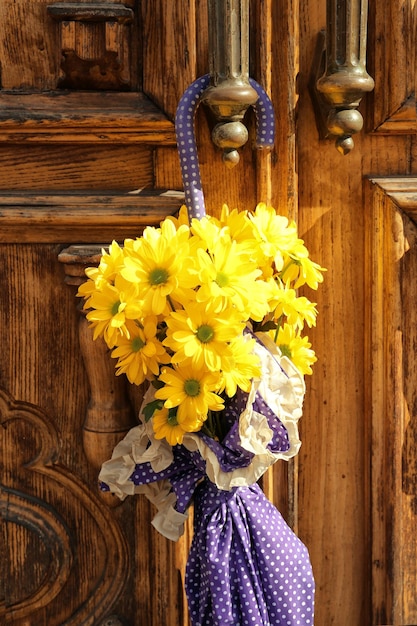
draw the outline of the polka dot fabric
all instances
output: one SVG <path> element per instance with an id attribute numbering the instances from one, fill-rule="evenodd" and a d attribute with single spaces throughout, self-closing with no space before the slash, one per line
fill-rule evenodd
<path id="1" fill-rule="evenodd" d="M 175 508 L 178 512 L 185 513 L 192 500 L 195 488 L 206 475 L 206 464 L 198 451 L 192 452 L 181 445 L 173 446 L 174 460 L 166 470 L 157 472 L 153 470 L 150 463 L 138 463 L 129 479 L 137 486 L 147 484 L 157 481 L 168 479 L 177 498 Z M 223 417 L 230 430 L 222 442 L 217 441 L 202 433 L 198 434 L 215 453 L 223 472 L 230 472 L 237 468 L 247 467 L 255 455 L 241 448 L 238 423 L 239 416 L 246 404 L 247 394 L 240 391 L 229 401 Z M 289 446 L 288 434 L 284 426 L 259 395 L 257 393 L 254 405 L 255 409 L 264 414 L 267 419 L 273 434 L 269 447 L 275 452 L 288 450 Z M 107 485 L 101 484 L 101 490 L 108 490 Z"/>
<path id="2" fill-rule="evenodd" d="M 257 484 L 247 487 L 236 488 L 229 492 L 220 491 L 207 480 L 198 486 L 194 501 L 194 536 L 187 565 L 186 586 L 192 626 L 312 626 L 314 619 L 314 581 L 307 549 L 287 525 L 278 511 L 267 499 Z"/>
<path id="3" fill-rule="evenodd" d="M 256 115 L 257 127 L 255 144 L 257 148 L 272 148 L 274 144 L 275 134 L 275 117 L 272 103 L 262 86 L 257 83 L 254 79 L 250 78 L 249 81 L 251 86 L 254 88 L 258 95 L 258 100 L 254 107 Z"/>
<path id="4" fill-rule="evenodd" d="M 197 149 L 194 127 L 194 117 L 202 95 L 208 86 L 210 81 L 209 74 L 199 78 L 191 84 L 185 92 L 180 100 L 176 113 L 175 125 L 178 149 L 186 203 L 190 219 L 195 218 L 199 219 L 205 215 L 205 204 L 201 181 Z"/>

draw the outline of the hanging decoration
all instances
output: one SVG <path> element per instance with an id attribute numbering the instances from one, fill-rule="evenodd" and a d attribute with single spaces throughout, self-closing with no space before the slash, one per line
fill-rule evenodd
<path id="1" fill-rule="evenodd" d="M 294 223 L 261 202 L 250 212 L 223 208 L 219 219 L 206 215 L 194 128 L 195 112 L 211 82 L 209 74 L 194 81 L 180 100 L 175 119 L 186 204 L 176 217 L 167 217 L 158 228 L 147 227 L 140 238 L 125 240 L 123 248 L 114 241 L 102 255 L 99 267 L 86 269 L 88 279 L 79 289 L 95 339 L 102 336 L 115 359 L 116 375 L 126 375 L 131 384 L 147 385 L 137 424 L 115 448 L 111 459 L 104 463 L 99 476 L 101 488 L 122 498 L 143 493 L 158 510 L 151 524 L 162 534 L 175 542 L 182 535 L 190 506 L 194 506 L 194 534 L 187 564 L 185 584 L 192 626 L 312 626 L 314 619 L 314 581 L 307 549 L 262 492 L 256 481 L 278 460 L 289 460 L 297 454 L 301 444 L 298 431 L 305 391 L 304 376 L 310 374 L 316 358 L 304 329 L 316 325 L 316 304 L 296 291 L 303 285 L 315 290 L 323 280 L 323 269 L 311 259 Z M 266 92 L 251 78 L 250 85 L 258 97 L 253 104 L 257 117 L 257 145 L 272 146 L 274 139 L 274 111 Z"/>

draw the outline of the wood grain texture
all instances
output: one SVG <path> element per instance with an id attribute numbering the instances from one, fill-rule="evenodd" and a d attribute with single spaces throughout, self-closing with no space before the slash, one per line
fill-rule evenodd
<path id="1" fill-rule="evenodd" d="M 140 93 L 89 92 L 83 91 L 56 91 L 43 94 L 0 93 L 0 141 L 5 142 L 22 143 L 31 142 L 100 143 L 130 143 L 175 145 L 175 134 L 173 124 L 150 100 Z"/>
<path id="2" fill-rule="evenodd" d="M 184 553 L 177 553 L 177 547 L 157 535 L 150 523 L 153 513 L 145 499 L 108 506 L 97 490 L 97 465 L 109 452 L 109 431 L 100 437 L 100 424 L 89 422 L 90 387 L 79 345 L 79 317 L 74 287 L 67 286 L 64 265 L 57 260 L 63 246 L 54 242 L 111 241 L 114 235 L 135 237 L 144 227 L 178 208 L 180 201 L 172 198 L 139 200 L 128 193 L 145 187 L 154 189 L 156 179 L 178 179 L 178 169 L 172 174 L 174 159 L 164 157 L 162 147 L 157 149 L 164 166 L 159 175 L 153 146 L 165 146 L 170 154 L 175 143 L 173 125 L 159 107 L 138 93 L 56 92 L 62 46 L 57 23 L 47 16 L 47 2 L 5 2 L 0 6 L 2 82 L 0 94 L 0 147 L 2 206 L 1 284 L 4 292 L 0 305 L 0 320 L 8 327 L 2 335 L 4 346 L 0 368 L 0 391 L 19 407 L 19 419 L 10 421 L 1 430 L 5 487 L 0 494 L 1 511 L 9 515 L 1 530 L 6 559 L 2 559 L 0 619 L 14 626 L 54 626 L 104 623 L 112 611 L 131 623 L 176 624 L 185 619 L 183 587 Z M 92 24 L 90 29 L 79 22 L 79 29 L 66 28 L 63 39 L 88 59 L 102 51 L 101 29 Z M 142 38 L 133 39 L 131 76 L 137 76 L 142 63 Z M 51 452 L 45 457 L 40 454 L 35 468 L 25 465 L 35 458 L 40 447 Z M 31 415 L 45 415 L 41 429 L 33 428 Z M 163 48 L 168 67 L 176 63 L 173 50 Z M 109 385 L 103 399 L 118 400 Z M 117 45 L 111 32 L 107 32 L 106 45 Z M 93 377 L 92 385 L 97 408 L 97 377 Z M 136 415 L 139 399 L 129 392 Z M 176 5 L 168 2 L 169 16 L 177 13 Z M 181 3 L 178 9 L 180 22 L 187 14 Z M 140 21 L 136 11 L 134 28 L 139 32 Z M 41 533 L 54 522 L 55 532 Z M 170 110 L 177 105 L 170 92 Z M 138 5 L 130 0 L 125 4 L 133 9 Z M 155 74 L 155 81 L 161 84 L 161 74 Z M 156 71 L 151 62 L 146 71 Z M 87 436 L 81 439 L 84 424 Z M 156 34 L 157 46 L 163 40 Z M 2 404 L 1 417 L 7 416 Z"/>
<path id="3" fill-rule="evenodd" d="M 104 192 L 114 190 L 129 192 L 146 187 L 153 187 L 153 154 L 151 148 L 124 145 L 98 146 L 94 144 L 60 143 L 29 145 L 14 144 L 10 146 L 0 145 L 0 190 L 25 190 L 31 192 L 36 190 L 64 192 L 98 190 Z"/>
<path id="4" fill-rule="evenodd" d="M 405 0 L 401 2 L 379 2 L 371 0 L 369 8 L 368 67 L 370 74 L 376 78 L 374 92 L 368 97 L 367 119 L 366 124 L 368 131 L 397 134 L 417 133 L 416 96 L 416 60 L 415 47 L 417 39 L 417 14 L 414 0 Z"/>
<path id="5" fill-rule="evenodd" d="M 48 14 L 58 21 L 86 21 L 90 22 L 111 21 L 115 21 L 123 23 L 130 23 L 133 18 L 133 11 L 124 5 L 110 2 L 100 2 L 84 4 L 77 2 L 59 2 L 48 5 Z"/>
<path id="6" fill-rule="evenodd" d="M 199 35 L 196 31 L 196 0 L 184 0 L 180 2 L 167 2 L 163 0 L 146 0 L 141 2 L 143 29 L 143 47 L 144 51 L 143 66 L 144 74 L 143 90 L 170 118 L 174 118 L 177 105 L 181 96 L 190 83 L 196 78 L 196 42 Z"/>
<path id="7" fill-rule="evenodd" d="M 164 218 L 177 212 L 183 201 L 182 193 L 170 192 L 157 193 L 149 189 L 148 193 L 136 194 L 124 194 L 115 192 L 104 194 L 72 193 L 58 195 L 51 193 L 0 193 L 0 242 L 46 242 L 109 243 L 114 239 L 121 241 L 128 237 L 139 236 L 146 226 L 158 226 Z"/>
<path id="8" fill-rule="evenodd" d="M 6 296 L 1 300 L 0 313 L 2 321 L 10 318 L 7 331 L 2 336 L 4 345 L 0 376 L 3 398 L 0 412 L 2 421 L 2 484 L 12 492 L 2 494 L 2 503 L 7 507 L 13 493 L 20 493 L 20 502 L 27 515 L 7 520 L 6 565 L 8 573 L 5 590 L 8 622 L 21 626 L 31 620 L 42 626 L 64 623 L 77 624 L 79 619 L 88 624 L 94 624 L 94 616 L 105 615 L 124 585 L 129 569 L 127 549 L 124 533 L 129 524 L 122 533 L 118 514 L 111 514 L 98 499 L 96 476 L 89 467 L 81 449 L 76 444 L 88 404 L 88 393 L 82 363 L 78 358 L 77 313 L 74 307 L 74 293 L 63 283 L 55 246 L 3 246 L 1 247 L 2 281 Z M 49 570 L 49 561 L 59 557 L 58 545 L 62 546 L 60 567 Z M 57 301 L 64 320 L 62 326 L 56 318 Z M 69 557 L 74 563 L 70 570 L 64 566 Z M 36 529 L 44 524 L 43 536 Z M 65 532 L 68 536 L 68 544 L 65 548 Z"/>
<path id="9" fill-rule="evenodd" d="M 109 19 L 112 12 L 114 14 L 113 21 L 130 21 L 128 25 L 120 24 L 120 31 L 125 41 L 123 45 L 118 46 L 118 52 L 123 52 L 117 59 L 122 65 L 129 61 L 128 75 L 132 91 L 139 88 L 138 76 L 141 63 L 142 50 L 139 51 L 137 43 L 141 38 L 139 16 L 133 13 L 133 2 L 124 2 L 123 5 L 110 3 L 90 3 L 94 9 L 88 9 L 88 3 L 54 3 L 49 0 L 34 0 L 29 3 L 24 0 L 6 0 L 0 4 L 0 56 L 2 60 L 2 70 L 1 85 L 3 89 L 10 90 L 44 91 L 56 89 L 59 85 L 62 77 L 61 65 L 63 50 L 73 50 L 85 61 L 100 58 L 103 52 L 105 25 L 100 23 L 100 19 Z M 65 14 L 74 20 L 57 22 L 58 17 L 64 19 Z M 48 5 L 55 6 L 55 12 L 48 11 Z M 66 8 L 61 5 L 66 4 Z"/>
<path id="10" fill-rule="evenodd" d="M 415 280 L 417 269 L 417 233 L 416 222 L 411 223 L 404 219 L 404 229 L 406 252 L 401 263 L 402 334 L 401 341 L 402 358 L 401 367 L 401 381 L 403 385 L 397 389 L 398 406 L 403 407 L 401 427 L 401 448 L 398 461 L 401 465 L 401 503 L 400 518 L 396 537 L 395 550 L 397 554 L 397 574 L 400 578 L 402 589 L 400 594 L 404 622 L 417 622 L 417 598 L 415 592 L 417 585 L 417 551 L 415 542 L 404 541 L 404 537 L 414 537 L 417 531 L 417 463 L 416 459 L 417 439 L 417 391 L 415 381 L 415 359 L 417 340 L 416 331 L 417 325 Z"/>
<path id="11" fill-rule="evenodd" d="M 244 209 L 263 199 L 298 220 L 299 231 L 314 260 L 328 268 L 323 285 L 314 297 L 319 311 L 317 327 L 308 333 L 319 358 L 308 386 L 301 426 L 302 449 L 295 465 L 278 465 L 263 481 L 264 489 L 296 529 L 310 551 L 317 585 L 316 626 L 360 626 L 415 623 L 416 549 L 403 541 L 404 534 L 415 536 L 415 313 L 415 273 L 414 230 L 416 190 L 409 178 L 417 175 L 417 148 L 413 92 L 415 88 L 415 2 L 370 2 L 369 68 L 378 89 L 360 105 L 372 132 L 358 134 L 352 154 L 343 159 L 329 142 L 319 140 L 307 86 L 317 34 L 325 25 L 324 5 L 313 0 L 278 3 L 271 0 L 251 0 L 251 75 L 267 88 L 276 110 L 277 134 L 275 150 L 268 154 L 255 154 L 249 141 L 235 170 L 226 170 L 209 137 L 214 123 L 204 107 L 197 112 L 196 125 L 203 182 L 209 212 L 218 215 L 223 202 Z M 123 208 L 120 197 L 141 187 L 182 188 L 171 120 L 185 87 L 208 70 L 206 0 L 144 0 L 135 16 L 137 67 L 129 68 L 150 99 L 134 94 L 52 93 L 60 76 L 60 44 L 56 22 L 46 23 L 46 1 L 5 0 L 0 7 L 2 86 L 0 93 L 0 193 L 7 202 L 9 239 L 0 246 L 0 319 L 3 332 L 0 386 L 6 397 L 46 416 L 44 428 L 34 430 L 27 419 L 13 422 L 15 430 L 1 431 L 6 440 L 9 490 L 2 500 L 28 511 L 19 492 L 34 499 L 26 518 L 53 510 L 64 547 L 66 527 L 75 539 L 75 569 L 64 588 L 47 603 L 39 602 L 32 615 L 16 617 L 0 601 L 0 618 L 16 626 L 60 626 L 81 610 L 85 625 L 103 620 L 113 609 L 102 597 L 114 577 L 118 586 L 113 596 L 114 612 L 131 622 L 187 626 L 188 620 L 183 589 L 184 571 L 191 530 L 176 547 L 157 535 L 150 523 L 152 508 L 143 498 L 131 499 L 108 511 L 97 495 L 97 472 L 86 459 L 80 435 L 91 395 L 79 347 L 74 289 L 65 284 L 66 267 L 57 260 L 63 246 L 53 242 L 58 228 L 67 245 L 81 235 L 87 243 L 115 231 L 135 235 L 146 220 L 157 219 L 158 211 L 145 213 L 135 222 L 135 205 Z M 16 604 L 37 593 L 49 567 L 51 550 L 27 528 L 10 519 L 2 536 L 11 554 L 11 570 L 1 563 L 6 603 Z M 24 465 L 56 431 L 59 445 L 48 461 L 31 470 Z M 97 41 L 88 42 L 88 28 L 77 39 L 85 54 L 99 50 Z M 50 539 L 59 557 L 52 572 L 67 572 L 59 542 Z M 10 204 L 11 190 L 26 198 L 19 206 Z M 37 206 L 30 202 L 45 195 L 58 201 Z M 246 118 L 252 138 L 256 122 L 250 111 Z M 368 196 L 369 177 L 381 180 Z M 85 194 L 86 210 L 81 212 L 77 194 Z M 111 196 L 109 211 L 98 197 Z M 124 4 L 133 9 L 139 5 L 130 0 Z M 76 30 L 65 33 L 71 42 Z"/>
<path id="12" fill-rule="evenodd" d="M 254 68 L 255 78 L 264 86 L 272 100 L 276 115 L 276 139 L 273 151 L 264 153 L 260 150 L 257 155 L 257 200 L 270 202 L 279 213 L 296 218 L 298 193 L 296 153 L 296 117 L 298 97 L 297 88 L 297 77 L 299 70 L 299 61 L 298 46 L 293 44 L 299 40 L 299 7 L 297 1 L 291 1 L 282 6 L 270 0 L 266 2 L 252 4 L 253 32 L 253 51 L 256 61 Z"/>
<path id="13" fill-rule="evenodd" d="M 55 89 L 59 75 L 60 51 L 58 29 L 53 28 L 53 23 L 46 10 L 49 0 L 35 0 L 29 3 L 24 0 L 6 0 L 0 4 L 0 57 L 2 61 L 2 68 L 1 85 L 3 89 L 32 89 L 36 90 Z"/>
<path id="14" fill-rule="evenodd" d="M 361 322 L 363 302 L 363 227 L 361 191 L 360 146 L 351 154 L 348 162 L 342 160 L 332 143 L 319 143 L 312 105 L 307 95 L 309 71 L 315 44 L 315 36 L 326 21 L 324 15 L 312 2 L 300 8 L 301 20 L 298 143 L 299 209 L 298 213 L 300 233 L 315 260 L 328 269 L 324 283 L 314 296 L 319 312 L 317 328 L 308 333 L 318 357 L 312 378 L 307 380 L 307 391 L 301 428 L 302 447 L 299 458 L 299 533 L 309 547 L 316 580 L 316 623 L 327 626 L 334 624 L 371 624 L 366 614 L 367 582 L 366 492 L 363 478 L 365 474 L 365 451 L 363 441 L 363 326 Z"/>

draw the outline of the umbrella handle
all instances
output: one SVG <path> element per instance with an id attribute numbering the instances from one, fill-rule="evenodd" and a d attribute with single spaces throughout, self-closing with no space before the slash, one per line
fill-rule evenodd
<path id="1" fill-rule="evenodd" d="M 254 79 L 249 78 L 250 83 L 257 93 L 259 97 L 253 108 L 254 108 L 256 115 L 256 135 L 255 146 L 259 149 L 273 149 L 275 138 L 275 112 L 271 100 L 261 85 L 259 85 Z"/>
<path id="2" fill-rule="evenodd" d="M 206 74 L 193 82 L 185 91 L 179 102 L 175 118 L 175 125 L 180 164 L 185 196 L 185 201 L 190 219 L 195 218 L 200 219 L 206 215 L 204 195 L 202 188 L 194 124 L 195 114 L 204 92 L 210 84 L 210 75 Z M 249 82 L 258 94 L 258 99 L 254 107 L 256 114 L 256 139 L 255 144 L 257 148 L 272 148 L 274 144 L 275 132 L 275 115 L 271 101 L 265 91 L 257 82 L 250 78 Z"/>

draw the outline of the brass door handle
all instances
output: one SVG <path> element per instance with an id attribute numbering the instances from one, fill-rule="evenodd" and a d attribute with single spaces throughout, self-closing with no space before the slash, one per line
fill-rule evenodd
<path id="1" fill-rule="evenodd" d="M 242 121 L 248 107 L 252 106 L 257 102 L 258 94 L 249 82 L 249 0 L 208 0 L 209 48 L 209 59 L 210 85 L 205 91 L 202 97 L 202 102 L 209 106 L 217 122 L 212 132 L 212 140 L 215 145 L 223 150 L 223 159 L 226 165 L 233 167 L 239 160 L 237 149 L 243 146 L 247 142 L 248 132 Z"/>
<path id="2" fill-rule="evenodd" d="M 366 70 L 366 55 L 368 0 L 327 0 L 326 21 L 326 30 L 319 41 L 320 50 L 316 56 L 312 88 L 312 93 L 316 108 L 316 114 L 320 119 L 318 125 L 322 136 L 332 136 L 336 138 L 336 147 L 340 153 L 344 155 L 350 152 L 354 145 L 352 135 L 360 131 L 363 125 L 363 117 L 357 109 L 364 94 L 374 89 L 374 81 Z"/>

